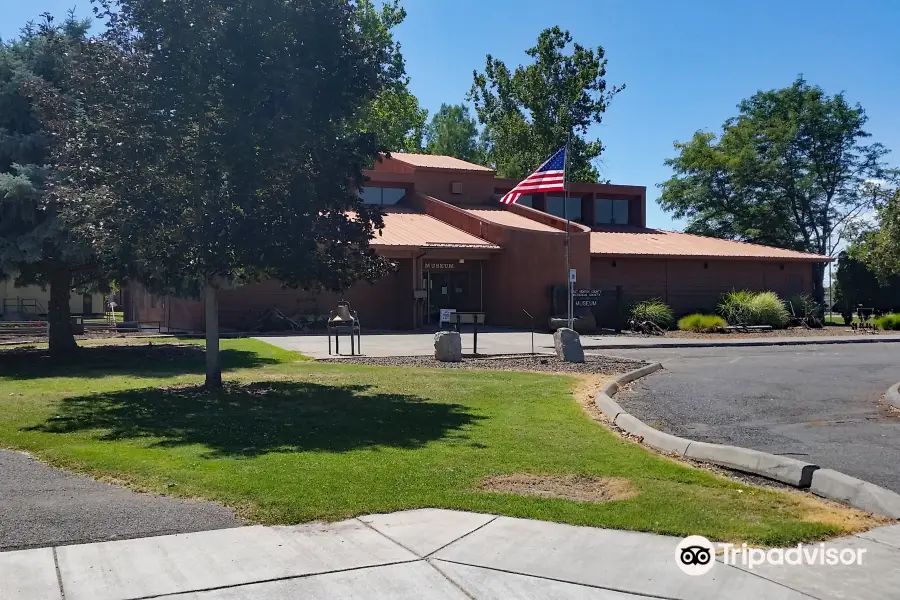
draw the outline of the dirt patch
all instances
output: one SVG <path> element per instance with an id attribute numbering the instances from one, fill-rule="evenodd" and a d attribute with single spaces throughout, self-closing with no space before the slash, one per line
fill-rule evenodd
<path id="1" fill-rule="evenodd" d="M 592 477 L 579 475 L 557 476 L 542 476 L 526 474 L 512 474 L 490 477 L 484 480 L 478 488 L 482 491 L 569 500 L 579 502 L 605 502 L 628 499 L 638 494 L 628 479 Z"/>
<path id="2" fill-rule="evenodd" d="M 382 366 L 498 370 L 564 373 L 577 373 L 597 375 L 608 375 L 626 372 L 645 366 L 645 362 L 605 356 L 587 355 L 584 363 L 571 363 L 563 361 L 552 355 L 519 355 L 513 356 L 479 357 L 464 357 L 462 361 L 455 363 L 438 361 L 429 356 L 385 357 L 348 357 L 328 359 L 321 359 L 317 362 L 331 362 L 343 364 L 351 363 L 372 366 Z"/>
<path id="3" fill-rule="evenodd" d="M 595 402 L 595 397 L 611 380 L 613 376 L 580 374 L 578 377 L 578 384 L 574 391 L 574 395 L 578 403 L 590 417 L 592 419 L 606 424 L 610 423 L 608 418 L 597 406 Z"/>

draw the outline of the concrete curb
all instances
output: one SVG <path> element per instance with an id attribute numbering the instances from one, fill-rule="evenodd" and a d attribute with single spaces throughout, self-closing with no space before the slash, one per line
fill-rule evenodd
<path id="1" fill-rule="evenodd" d="M 900 338 L 894 337 L 880 338 L 876 336 L 862 338 L 852 338 L 836 340 L 826 340 L 804 339 L 768 341 L 764 339 L 744 341 L 740 340 L 717 342 L 691 342 L 657 343 L 591 344 L 582 344 L 585 350 L 645 349 L 684 348 L 707 348 L 777 346 L 825 345 L 844 344 L 895 343 L 900 343 Z"/>
<path id="2" fill-rule="evenodd" d="M 621 386 L 663 368 L 659 362 L 618 376 L 596 395 L 595 404 L 615 425 L 631 435 L 640 437 L 643 444 L 664 452 L 677 454 L 681 457 L 722 466 L 736 470 L 755 474 L 813 492 L 817 495 L 846 503 L 854 508 L 900 520 L 900 494 L 830 469 L 822 469 L 816 465 L 786 457 L 738 447 L 689 440 L 654 429 L 627 412 L 612 399 Z M 897 395 L 896 400 L 900 409 L 900 383 L 889 389 L 886 397 L 890 403 L 892 392 Z"/>
<path id="3" fill-rule="evenodd" d="M 898 383 L 890 387 L 885 394 L 885 399 L 888 404 L 896 408 L 900 409 L 900 381 Z"/>

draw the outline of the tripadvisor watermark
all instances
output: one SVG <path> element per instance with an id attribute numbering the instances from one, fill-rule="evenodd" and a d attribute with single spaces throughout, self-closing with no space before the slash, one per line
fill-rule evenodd
<path id="1" fill-rule="evenodd" d="M 795 547 L 766 549 L 749 547 L 745 544 L 738 545 L 725 543 L 714 544 L 703 536 L 689 536 L 680 542 L 676 548 L 676 563 L 682 571 L 689 575 L 702 575 L 710 571 L 715 565 L 717 555 L 721 555 L 721 561 L 724 565 L 737 566 L 750 570 L 763 565 L 789 566 L 812 565 L 832 566 L 841 565 L 845 566 L 862 565 L 866 548 L 842 548 L 826 547 L 824 543 L 814 544 L 799 544 Z"/>

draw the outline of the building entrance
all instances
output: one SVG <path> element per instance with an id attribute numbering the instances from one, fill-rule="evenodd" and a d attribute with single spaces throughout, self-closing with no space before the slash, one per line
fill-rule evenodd
<path id="1" fill-rule="evenodd" d="M 440 325 L 440 309 L 453 309 L 459 312 L 477 311 L 481 310 L 480 293 L 480 283 L 477 279 L 480 273 L 480 263 L 477 268 L 451 269 L 432 269 L 426 270 L 426 288 L 428 292 L 428 325 Z"/>

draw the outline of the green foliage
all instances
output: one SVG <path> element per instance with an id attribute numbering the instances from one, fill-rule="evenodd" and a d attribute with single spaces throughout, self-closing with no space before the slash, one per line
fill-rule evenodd
<path id="1" fill-rule="evenodd" d="M 725 294 L 720 301 L 717 307 L 717 312 L 729 323 L 735 325 L 754 325 L 755 318 L 751 311 L 751 304 L 755 293 L 748 290 L 734 290 Z"/>
<path id="2" fill-rule="evenodd" d="M 422 143 L 428 111 L 420 108 L 417 98 L 409 92 L 405 84 L 382 92 L 364 108 L 357 127 L 361 132 L 374 135 L 377 146 L 387 151 L 410 152 L 422 152 Z"/>
<path id="3" fill-rule="evenodd" d="M 892 313 L 875 319 L 875 324 L 879 329 L 886 330 L 900 330 L 900 313 Z"/>
<path id="4" fill-rule="evenodd" d="M 788 300 L 793 309 L 793 313 L 795 317 L 806 319 L 819 317 L 819 307 L 812 296 L 808 294 L 793 295 Z"/>
<path id="5" fill-rule="evenodd" d="M 474 72 L 474 82 L 469 94 L 488 140 L 489 160 L 501 176 L 517 179 L 523 178 L 554 152 L 565 145 L 568 134 L 572 132 L 569 160 L 570 178 L 575 181 L 598 182 L 599 174 L 593 163 L 605 149 L 599 140 L 588 141 L 585 137 L 590 126 L 600 123 L 610 101 L 624 86 L 607 89 L 605 49 L 599 46 L 594 50 L 573 42 L 569 32 L 553 26 L 539 35 L 536 45 L 526 51 L 534 63 L 511 70 L 504 63 L 488 54 L 484 73 Z M 572 43 L 571 55 L 564 53 Z"/>
<path id="6" fill-rule="evenodd" d="M 470 117 L 468 107 L 462 104 L 458 105 L 452 105 L 442 104 L 441 108 L 433 117 L 426 130 L 426 152 L 430 154 L 452 156 L 470 162 L 478 164 L 485 164 L 487 159 L 485 150 L 479 139 L 479 134 L 475 119 Z"/>
<path id="7" fill-rule="evenodd" d="M 754 292 L 747 290 L 729 292 L 723 296 L 717 308 L 717 312 L 730 324 L 751 326 L 768 325 L 776 329 L 780 329 L 786 327 L 790 319 L 790 315 L 784 303 L 776 293 L 770 291 L 766 292 Z"/>
<path id="8" fill-rule="evenodd" d="M 18 39 L 0 44 L 0 279 L 14 278 L 13 283 L 20 286 L 31 284 L 49 286 L 50 300 L 48 307 L 51 354 L 58 358 L 73 353 L 76 347 L 71 327 L 69 303 L 71 289 L 92 290 L 107 282 L 106 274 L 101 267 L 102 253 L 90 231 L 92 223 L 84 220 L 81 208 L 92 190 L 76 193 L 66 188 L 63 175 L 53 163 L 51 142 L 59 144 L 77 143 L 61 130 L 58 137 L 51 136 L 39 112 L 34 97 L 36 90 L 51 90 L 56 96 L 71 96 L 65 82 L 67 73 L 80 58 L 80 48 L 90 26 L 90 21 L 77 19 L 72 11 L 59 26 L 48 14 L 38 26 L 29 24 Z M 64 121 L 65 115 L 57 115 L 57 119 Z"/>
<path id="9" fill-rule="evenodd" d="M 828 97 L 820 88 L 808 84 L 801 76 L 788 88 L 757 93 L 739 104 L 739 115 L 726 121 L 721 136 L 708 132 L 698 132 L 687 142 L 674 144 L 679 156 L 665 161 L 675 173 L 661 186 L 660 206 L 688 222 L 686 232 L 739 240 L 831 256 L 863 214 L 884 196 L 885 189 L 877 183 L 884 174 L 883 156 L 888 152 L 879 144 L 863 144 L 869 135 L 864 129 L 867 118 L 861 106 L 851 106 L 841 93 Z M 822 302 L 823 264 L 815 264 L 816 301 Z"/>
<path id="10" fill-rule="evenodd" d="M 368 245 L 383 221 L 378 207 L 362 204 L 353 188 L 363 183 L 362 169 L 389 147 L 377 132 L 359 133 L 361 119 L 371 112 L 372 101 L 403 88 L 402 61 L 389 29 L 403 17 L 395 2 L 379 14 L 369 3 L 262 0 L 237 5 L 229 0 L 197 0 L 190 10 L 177 10 L 157 0 L 101 0 L 108 28 L 101 38 L 84 48 L 85 57 L 68 74 L 67 83 L 80 97 L 77 107 L 48 95 L 41 106 L 49 119 L 68 111 L 73 120 L 53 120 L 55 136 L 75 136 L 80 143 L 60 145 L 53 159 L 66 169 L 70 185 L 79 190 L 101 188 L 105 193 L 90 203 L 95 221 L 115 243 L 114 254 L 125 271 L 155 292 L 215 295 L 220 287 L 270 278 L 305 288 L 345 289 L 358 280 L 378 278 L 388 266 Z M 209 382 L 217 385 L 216 362 L 211 360 Z M 214 328 L 207 329 L 211 348 L 215 342 Z"/>
<path id="11" fill-rule="evenodd" d="M 630 314 L 631 320 L 640 323 L 649 322 L 654 324 L 662 329 L 667 329 L 672 325 L 674 318 L 672 309 L 660 299 L 651 299 L 636 303 L 631 307 Z"/>
<path id="12" fill-rule="evenodd" d="M 879 279 L 882 284 L 900 279 L 900 187 L 884 202 L 877 207 L 877 227 L 861 236 L 858 241 L 852 248 L 855 257 L 864 262 Z"/>
<path id="13" fill-rule="evenodd" d="M 847 251 L 840 252 L 835 278 L 834 310 L 841 313 L 845 318 L 852 317 L 858 306 L 874 308 L 879 311 L 891 311 L 900 310 L 900 274 L 889 277 L 885 280 L 880 280 L 876 274 L 860 257 L 859 244 L 852 244 Z"/>
<path id="14" fill-rule="evenodd" d="M 721 317 L 717 315 L 699 314 L 692 314 L 681 318 L 678 322 L 677 326 L 679 330 L 696 332 L 701 333 L 709 333 L 718 331 L 727 326 L 727 322 Z"/>
<path id="15" fill-rule="evenodd" d="M 778 295 L 774 292 L 769 291 L 767 292 L 761 292 L 756 294 L 750 304 L 750 309 L 756 320 L 754 324 L 761 325 L 768 325 L 776 329 L 781 329 L 787 326 L 790 319 L 790 315 L 784 303 Z"/>

